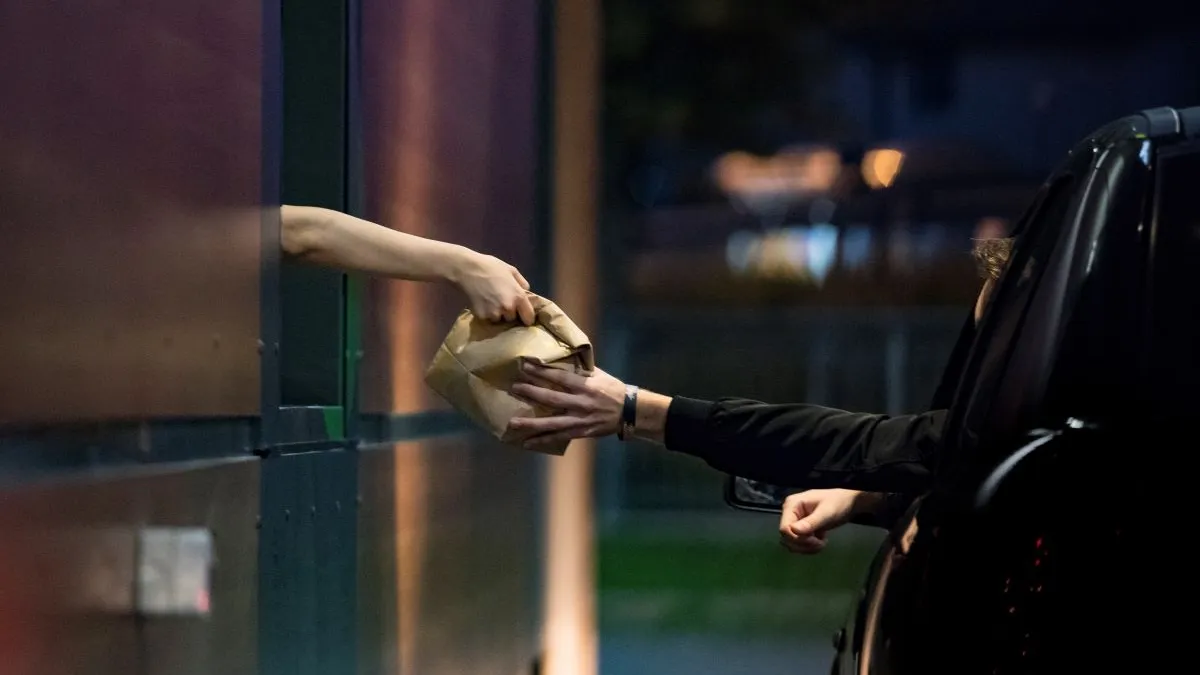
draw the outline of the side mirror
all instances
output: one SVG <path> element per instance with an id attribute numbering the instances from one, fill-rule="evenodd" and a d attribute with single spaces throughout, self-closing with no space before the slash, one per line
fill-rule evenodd
<path id="1" fill-rule="evenodd" d="M 724 494 L 724 498 L 727 504 L 736 509 L 762 512 L 777 513 L 781 512 L 783 503 L 787 496 L 799 491 L 795 488 L 775 485 L 734 476 L 730 476 L 726 482 Z"/>

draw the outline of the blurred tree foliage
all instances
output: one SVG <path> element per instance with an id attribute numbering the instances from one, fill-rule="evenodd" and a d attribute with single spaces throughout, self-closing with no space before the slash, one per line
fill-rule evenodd
<path id="1" fill-rule="evenodd" d="M 841 26 L 876 14 L 893 3 L 883 0 L 680 0 L 652 2 L 645 0 L 609 0 L 605 2 L 606 27 L 606 107 L 610 112 L 610 128 L 622 141 L 635 143 L 653 136 L 684 136 L 693 141 L 723 145 L 738 142 L 753 142 L 755 120 L 766 110 L 781 110 L 793 124 L 836 121 L 836 111 L 816 109 L 810 95 L 829 63 L 828 54 L 809 49 L 813 41 L 803 39 L 831 26 Z"/>
<path id="2" fill-rule="evenodd" d="M 826 27 L 846 25 L 877 14 L 881 7 L 897 5 L 889 0 L 605 0 L 605 129 L 610 177 L 624 176 L 644 159 L 649 148 L 667 144 L 717 152 L 734 147 L 765 153 L 775 150 L 780 130 L 797 130 L 824 136 L 843 132 L 836 106 L 824 105 L 818 94 L 821 79 L 831 64 L 828 47 L 819 39 Z"/>

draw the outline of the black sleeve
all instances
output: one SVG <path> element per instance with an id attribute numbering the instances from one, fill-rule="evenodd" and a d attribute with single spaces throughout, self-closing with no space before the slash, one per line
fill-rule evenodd
<path id="1" fill-rule="evenodd" d="M 803 489 L 837 487 L 868 491 L 921 493 L 929 486 L 930 462 L 940 439 L 945 413 L 944 409 L 915 415 L 895 416 L 855 413 L 809 404 L 776 405 L 740 399 L 725 399 L 715 402 L 675 397 L 669 407 L 664 432 L 666 448 L 699 457 L 718 470 L 750 479 Z"/>
<path id="2" fill-rule="evenodd" d="M 890 530 L 894 528 L 899 520 L 906 514 L 915 499 L 914 495 L 901 493 L 887 493 L 875 509 L 869 512 L 857 515 L 851 519 L 851 523 L 861 525 L 881 528 Z"/>

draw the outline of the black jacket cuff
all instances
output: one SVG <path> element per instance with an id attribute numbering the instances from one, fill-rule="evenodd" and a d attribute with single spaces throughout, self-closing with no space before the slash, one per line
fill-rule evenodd
<path id="1" fill-rule="evenodd" d="M 891 529 L 897 524 L 901 517 L 905 515 L 915 498 L 913 495 L 901 493 L 888 493 L 871 512 L 857 514 L 849 521 L 854 524 Z"/>
<path id="2" fill-rule="evenodd" d="M 704 449 L 713 445 L 704 441 L 711 440 L 711 431 L 709 421 L 715 402 L 677 396 L 672 398 L 668 408 L 664 431 L 664 444 L 668 450 L 680 452 L 707 459 Z"/>

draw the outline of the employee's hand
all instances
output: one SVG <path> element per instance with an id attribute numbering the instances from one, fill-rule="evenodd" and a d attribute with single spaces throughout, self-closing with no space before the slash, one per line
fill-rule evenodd
<path id="1" fill-rule="evenodd" d="M 815 489 L 791 495 L 784 501 L 779 527 L 781 544 L 791 552 L 803 554 L 818 554 L 827 544 L 827 532 L 848 522 L 859 507 L 865 493 L 859 491 L 842 489 Z"/>
<path id="2" fill-rule="evenodd" d="M 614 434 L 618 431 L 625 397 L 625 384 L 598 368 L 589 377 L 524 361 L 519 381 L 513 385 L 512 393 L 521 399 L 561 412 L 555 416 L 515 418 L 510 421 L 510 429 L 531 431 L 535 434 L 524 444 L 530 449 L 583 437 L 600 437 Z"/>
<path id="3" fill-rule="evenodd" d="M 519 321 L 527 326 L 533 323 L 535 315 L 528 293 L 529 283 L 515 267 L 495 257 L 471 251 L 458 264 L 454 276 L 454 282 L 467 296 L 471 310 L 475 316 L 492 321 Z"/>

